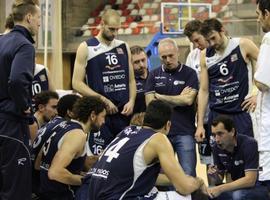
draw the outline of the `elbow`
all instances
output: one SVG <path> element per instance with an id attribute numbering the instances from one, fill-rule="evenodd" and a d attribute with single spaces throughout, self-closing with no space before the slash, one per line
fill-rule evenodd
<path id="1" fill-rule="evenodd" d="M 258 180 L 254 178 L 251 178 L 247 179 L 247 187 L 254 187 L 256 183 L 256 180 Z"/>
<path id="2" fill-rule="evenodd" d="M 72 80 L 72 88 L 77 91 L 78 91 L 78 87 L 79 89 L 78 85 L 78 81 L 77 81 L 73 79 Z"/>
<path id="3" fill-rule="evenodd" d="M 53 180 L 57 181 L 58 179 L 58 174 L 59 174 L 56 169 L 52 168 L 49 168 L 48 172 L 48 176 L 49 180 Z"/>
<path id="4" fill-rule="evenodd" d="M 189 181 L 184 184 L 186 185 L 181 186 L 177 188 L 176 188 L 179 193 L 183 195 L 188 195 L 192 193 L 198 189 L 198 184 L 195 180 L 194 178 L 194 181 Z"/>

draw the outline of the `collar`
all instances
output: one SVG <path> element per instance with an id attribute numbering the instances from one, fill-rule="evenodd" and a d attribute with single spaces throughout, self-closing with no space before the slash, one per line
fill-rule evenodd
<path id="1" fill-rule="evenodd" d="M 29 31 L 23 26 L 19 25 L 15 25 L 11 32 L 15 32 L 15 31 L 19 32 L 25 36 L 33 45 L 35 42 Z"/>
<path id="2" fill-rule="evenodd" d="M 147 74 L 146 78 L 142 78 L 141 76 L 137 75 L 134 73 L 136 81 L 137 80 L 146 80 L 148 78 L 149 72 L 147 69 Z"/>
<path id="3" fill-rule="evenodd" d="M 179 64 L 176 68 L 172 69 L 168 69 L 163 66 L 165 65 L 162 65 L 162 71 L 167 72 L 165 73 L 169 73 L 180 72 L 183 66 L 183 64 L 179 63 Z"/>

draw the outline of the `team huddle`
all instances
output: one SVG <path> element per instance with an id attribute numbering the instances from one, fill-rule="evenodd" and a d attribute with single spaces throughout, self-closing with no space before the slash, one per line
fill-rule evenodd
<path id="1" fill-rule="evenodd" d="M 220 21 L 215 18 L 203 20 L 190 20 L 185 27 L 184 32 L 194 47 L 183 64 L 179 60 L 180 51 L 176 41 L 171 38 L 160 39 L 158 49 L 161 65 L 148 72 L 147 55 L 142 47 L 138 46 L 129 47 L 126 42 L 116 39 L 118 29 L 121 25 L 118 12 L 111 9 L 105 10 L 102 16 L 99 35 L 81 43 L 78 48 L 75 61 L 72 82 L 74 93 L 63 95 L 57 93 L 47 68 L 35 63 L 34 36 L 38 33 L 41 13 L 38 2 L 34 0 L 15 0 L 12 6 L 12 12 L 6 24 L 7 30 L 0 38 L 0 200 L 39 200 L 84 200 L 155 199 L 159 200 L 172 199 L 186 200 L 191 199 L 240 200 L 268 200 L 270 191 L 269 103 L 268 105 L 270 81 L 268 74 L 270 43 L 270 2 L 266 0 L 257 0 L 256 14 L 265 34 L 260 49 L 248 38 L 231 38 Z M 196 175 L 196 143 L 198 143 L 201 163 L 206 164 L 208 184 L 201 178 Z"/>

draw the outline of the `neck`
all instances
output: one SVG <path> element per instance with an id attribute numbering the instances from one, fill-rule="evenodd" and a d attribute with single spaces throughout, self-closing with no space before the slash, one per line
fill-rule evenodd
<path id="1" fill-rule="evenodd" d="M 223 37 L 223 44 L 220 50 L 218 50 L 218 52 L 223 53 L 228 45 L 229 41 L 229 38 L 225 35 L 221 36 Z"/>
<path id="2" fill-rule="evenodd" d="M 228 148 L 227 151 L 231 153 L 233 153 L 235 146 L 237 146 L 237 141 L 235 136 L 232 143 Z"/>
<path id="3" fill-rule="evenodd" d="M 100 42 L 104 43 L 109 46 L 112 42 L 113 41 L 109 41 L 105 39 L 102 37 L 102 33 L 100 32 L 97 36 L 97 37 Z"/>
<path id="4" fill-rule="evenodd" d="M 146 70 L 145 73 L 143 73 L 140 77 L 140 78 L 144 79 L 148 78 L 147 77 L 148 72 Z"/>
<path id="5" fill-rule="evenodd" d="M 38 124 L 40 127 L 45 123 L 44 120 L 43 115 L 38 111 L 34 113 L 35 118 L 37 119 Z"/>

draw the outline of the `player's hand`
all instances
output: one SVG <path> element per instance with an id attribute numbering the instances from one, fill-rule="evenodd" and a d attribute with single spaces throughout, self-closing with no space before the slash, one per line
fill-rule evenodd
<path id="1" fill-rule="evenodd" d="M 106 110 L 108 114 L 114 114 L 118 112 L 118 108 L 108 99 L 105 97 L 102 98 L 103 101 L 106 105 Z"/>
<path id="2" fill-rule="evenodd" d="M 133 112 L 134 102 L 130 100 L 131 101 L 129 101 L 125 104 L 121 113 L 122 114 L 126 116 L 128 116 L 132 114 Z"/>
<path id="3" fill-rule="evenodd" d="M 203 142 L 203 141 L 205 137 L 205 130 L 202 126 L 198 126 L 195 133 L 195 140 L 198 142 Z"/>
<path id="4" fill-rule="evenodd" d="M 210 188 L 207 189 L 207 191 L 208 195 L 212 198 L 215 198 L 219 196 L 222 192 L 221 188 L 218 186 Z"/>
<path id="5" fill-rule="evenodd" d="M 209 175 L 213 175 L 217 173 L 218 171 L 217 166 L 215 165 L 209 165 L 208 168 L 207 172 Z"/>
<path id="6" fill-rule="evenodd" d="M 242 110 L 244 110 L 248 112 L 254 112 L 256 108 L 257 104 L 257 95 L 252 95 L 254 96 L 251 96 L 245 99 L 243 103 L 241 104 Z"/>

